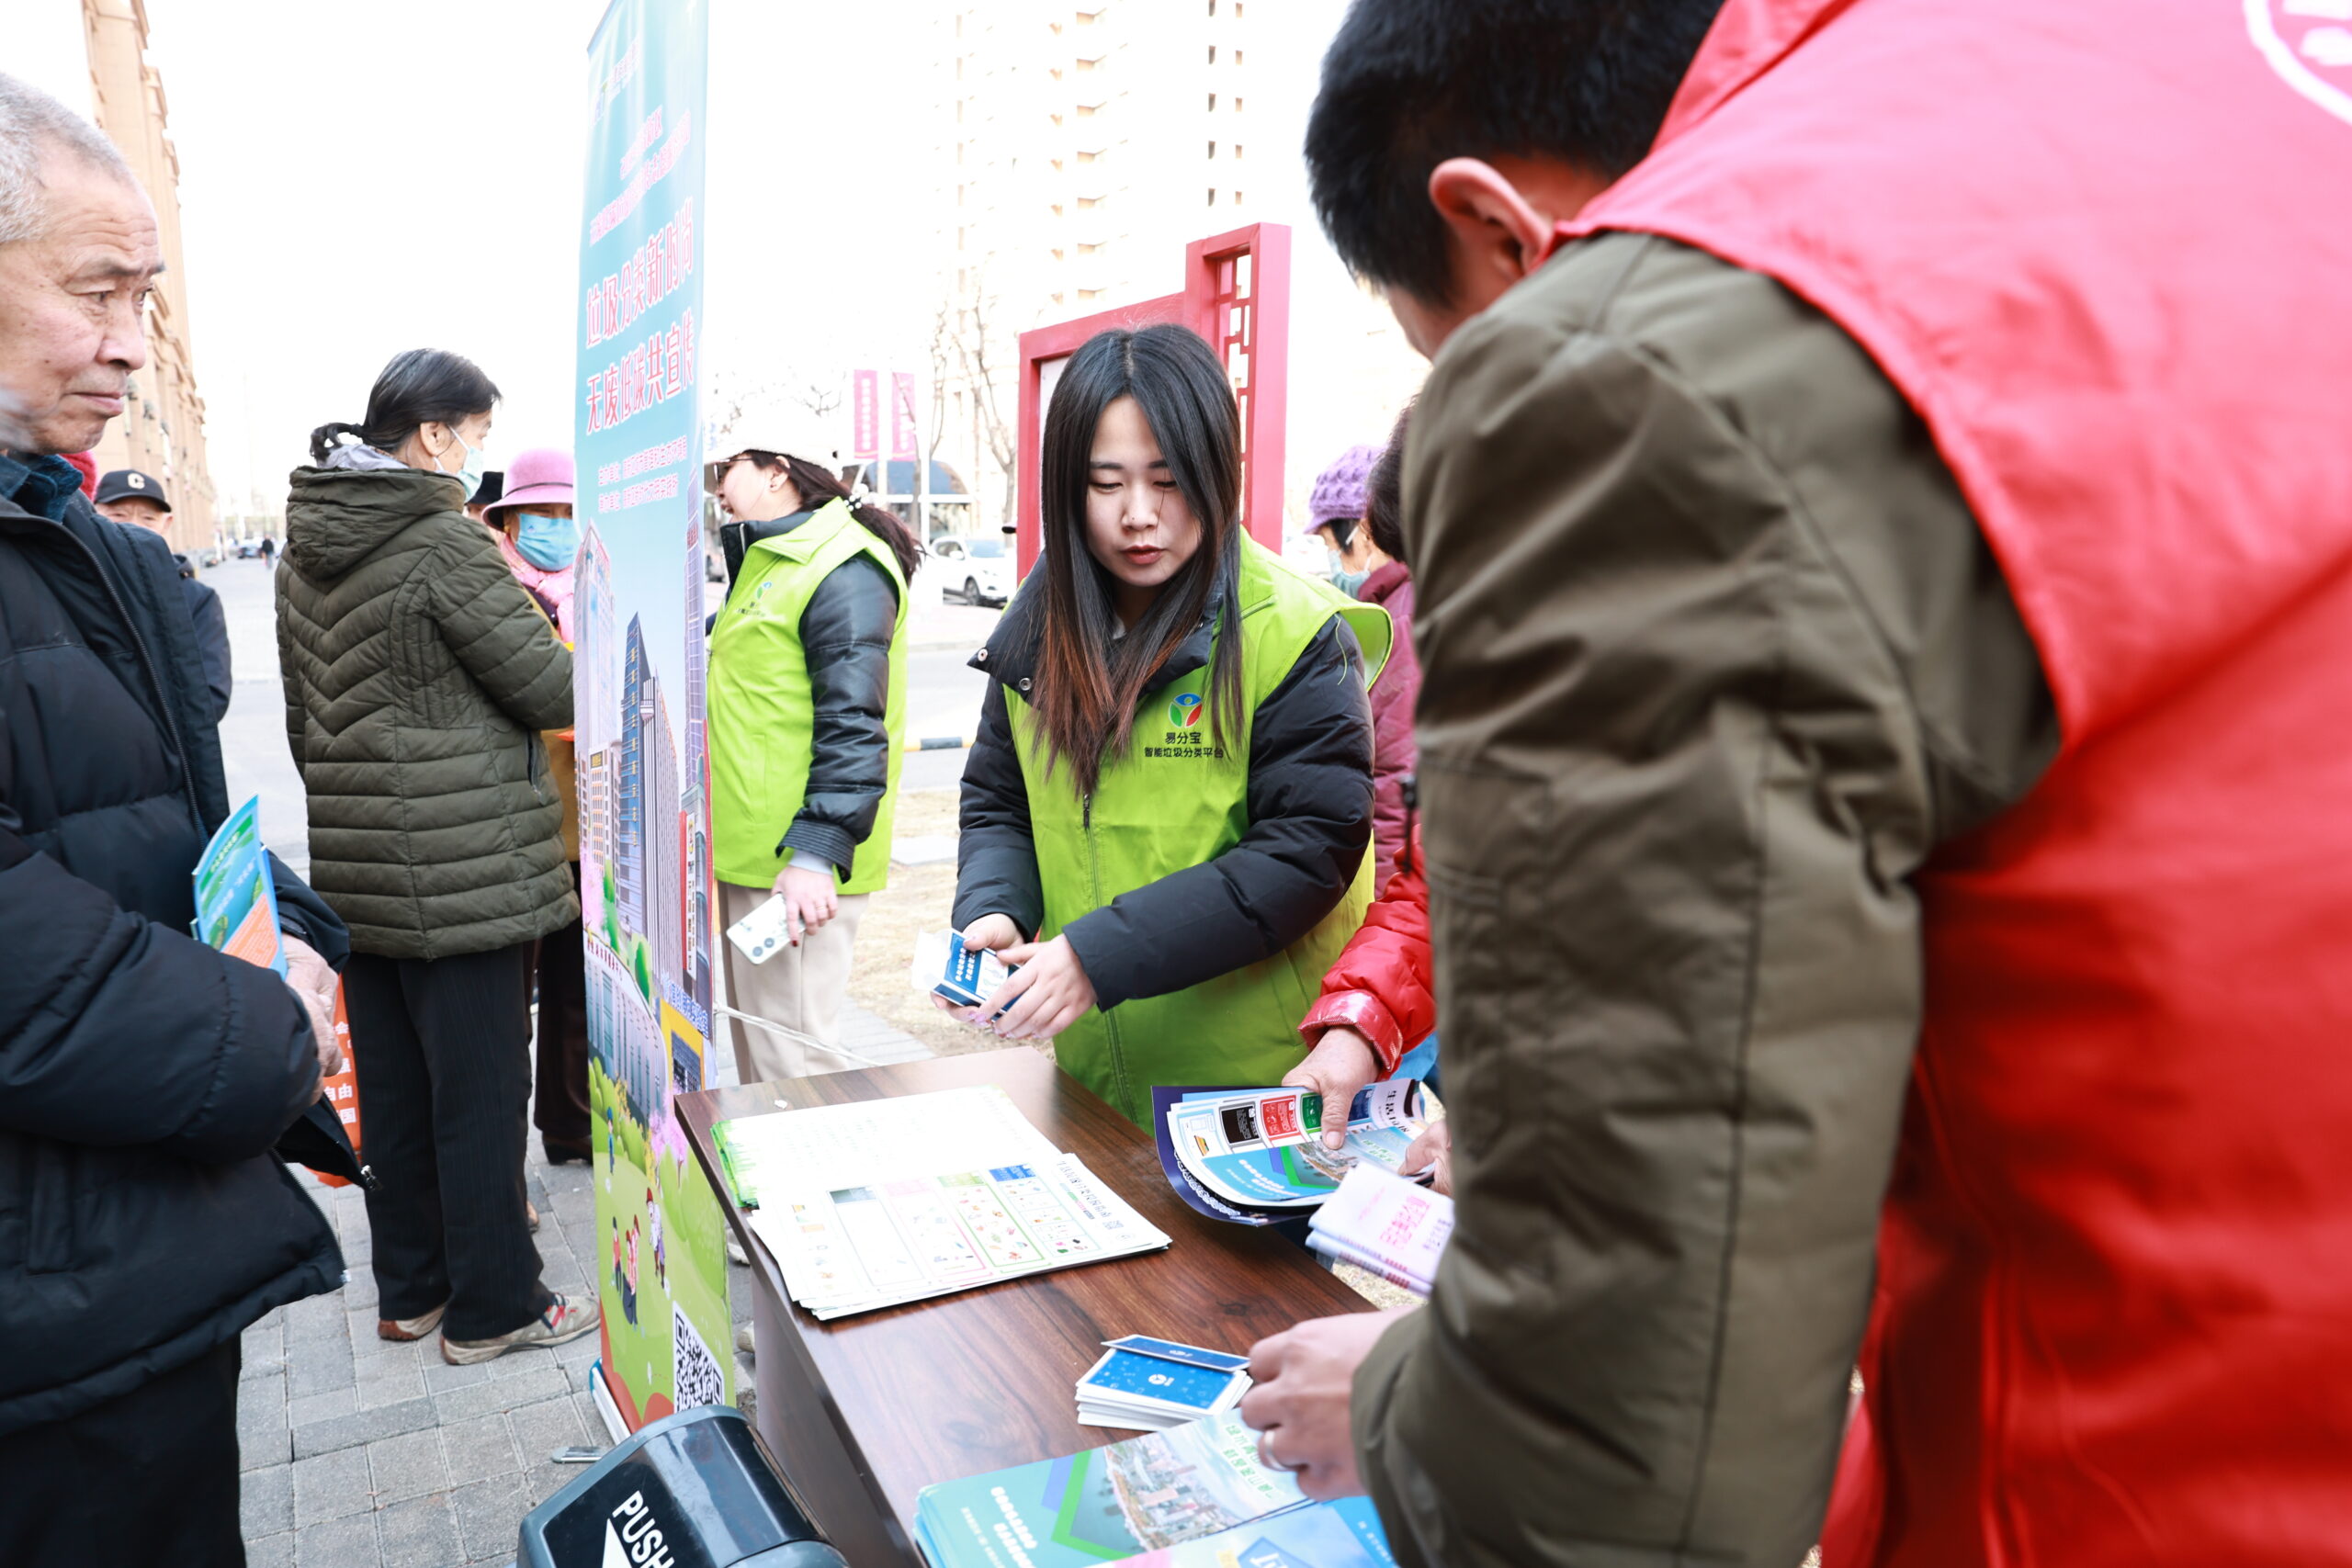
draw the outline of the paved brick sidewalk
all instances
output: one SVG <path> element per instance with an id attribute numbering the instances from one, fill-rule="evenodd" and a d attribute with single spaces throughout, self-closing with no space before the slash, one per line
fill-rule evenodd
<path id="1" fill-rule="evenodd" d="M 341 1292 L 275 1311 L 245 1334 L 239 1411 L 243 1516 L 250 1568 L 451 1568 L 513 1562 L 521 1517 L 582 1471 L 548 1461 L 558 1448 L 609 1440 L 588 1391 L 588 1369 L 600 1351 L 595 1334 L 552 1350 L 521 1350 L 470 1368 L 444 1364 L 435 1337 L 404 1346 L 379 1341 L 366 1209 L 357 1189 L 330 1190 L 301 1176 L 338 1230 L 351 1280 Z M 594 1247 L 595 1230 L 590 1167 L 545 1165 L 535 1133 L 526 1170 L 531 1196 L 543 1219 L 537 1239 L 551 1289 L 584 1294 L 581 1251 Z M 845 1019 L 844 1043 L 880 1059 L 903 1060 L 930 1054 L 918 1043 L 854 1006 Z M 729 1269 L 737 1322 L 750 1316 L 743 1270 Z M 733 1082 L 730 1052 L 712 1053 L 720 1081 Z M 750 1388 L 749 1366 L 738 1359 L 739 1387 Z"/>

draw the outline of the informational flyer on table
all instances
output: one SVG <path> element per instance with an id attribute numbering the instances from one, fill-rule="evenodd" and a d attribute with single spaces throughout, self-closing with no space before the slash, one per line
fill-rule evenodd
<path id="1" fill-rule="evenodd" d="M 1030 1124 L 1000 1087 L 984 1086 L 760 1115 L 721 1123 L 717 1134 L 740 1201 L 754 1210 L 751 1225 L 777 1262 L 795 1300 L 822 1320 L 1027 1275 L 1166 1247 L 1170 1242 L 1070 1155 L 1057 1149 Z"/>
<path id="2" fill-rule="evenodd" d="M 591 124 L 580 246 L 575 454 L 585 536 L 577 570 L 576 728 L 598 1234 L 590 1269 L 601 1284 L 605 1390 L 629 1429 L 680 1408 L 733 1399 L 721 1214 L 673 1113 L 673 1095 L 703 1087 L 712 1020 L 711 917 L 704 695 L 699 389 L 707 16 L 704 0 L 614 0 L 590 46 L 586 108 Z"/>

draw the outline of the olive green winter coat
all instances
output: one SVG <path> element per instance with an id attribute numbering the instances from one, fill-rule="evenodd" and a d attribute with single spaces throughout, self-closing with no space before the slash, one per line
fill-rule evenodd
<path id="1" fill-rule="evenodd" d="M 369 448 L 345 446 L 324 467 L 294 470 L 277 581 L 279 648 L 289 745 L 308 792 L 311 884 L 349 926 L 355 950 L 390 957 L 432 959 L 499 949 L 554 932 L 577 918 L 578 907 L 560 834 L 561 806 L 538 732 L 572 724 L 572 659 L 544 615 L 509 572 L 488 529 L 463 515 L 451 478 L 404 468 Z"/>

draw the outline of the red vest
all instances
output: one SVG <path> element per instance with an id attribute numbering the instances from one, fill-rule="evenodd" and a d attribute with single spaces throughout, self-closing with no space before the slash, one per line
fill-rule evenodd
<path id="1" fill-rule="evenodd" d="M 1874 1450 L 1849 1452 L 1828 1539 L 1830 1562 L 2064 1567 L 2352 1563 L 2352 17 L 2343 0 L 1728 0 L 1650 155 L 1571 227 L 1659 232 L 1776 277 L 1848 329 L 1923 415 L 2005 569 L 2056 695 L 2065 739 L 2061 757 L 2028 801 L 1939 858 L 1923 879 L 1928 1004 L 1902 1145 L 1883 1213 L 1879 1297 L 1864 1359 Z"/>

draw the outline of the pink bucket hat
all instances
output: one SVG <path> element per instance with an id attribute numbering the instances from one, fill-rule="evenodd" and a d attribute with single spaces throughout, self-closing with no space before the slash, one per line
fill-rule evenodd
<path id="1" fill-rule="evenodd" d="M 484 521 L 489 522 L 505 508 L 526 506 L 533 502 L 571 504 L 574 502 L 574 464 L 571 454 L 563 449 L 539 448 L 523 451 L 514 457 L 504 470 L 504 490 L 499 500 L 484 510 Z"/>

